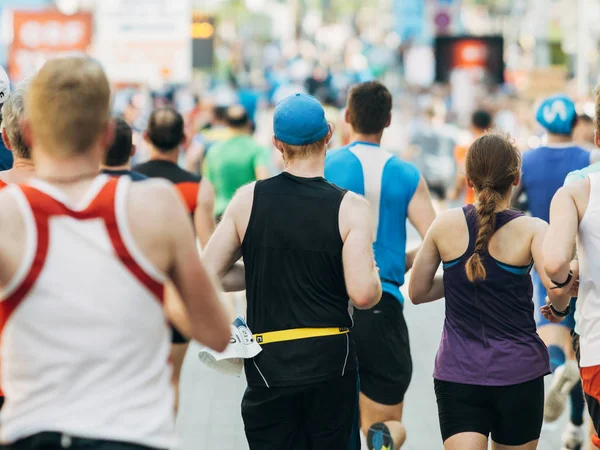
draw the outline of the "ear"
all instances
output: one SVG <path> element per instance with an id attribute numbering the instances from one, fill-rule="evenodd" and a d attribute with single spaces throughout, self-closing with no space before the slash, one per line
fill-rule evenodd
<path id="1" fill-rule="evenodd" d="M 467 186 L 472 189 L 474 189 L 474 186 L 470 179 L 466 178 Z"/>
<path id="2" fill-rule="evenodd" d="M 390 112 L 390 115 L 385 126 L 385 128 L 388 128 L 391 124 L 392 116 Z"/>
<path id="3" fill-rule="evenodd" d="M 600 136 L 597 130 L 595 130 L 594 133 L 594 142 L 596 146 L 596 147 L 600 148 Z"/>
<path id="4" fill-rule="evenodd" d="M 513 186 L 518 186 L 520 184 L 521 180 L 521 174 L 519 174 L 513 184 Z"/>
<path id="5" fill-rule="evenodd" d="M 350 117 L 349 110 L 347 107 L 344 114 L 344 119 L 346 123 L 350 124 Z"/>
<path id="6" fill-rule="evenodd" d="M 328 143 L 330 142 L 334 132 L 335 131 L 334 126 L 333 124 L 329 123 L 328 124 L 329 130 L 326 136 L 326 144 L 330 144 Z"/>
<path id="7" fill-rule="evenodd" d="M 283 149 L 281 145 L 279 140 L 274 136 L 273 135 L 272 141 L 275 148 L 283 154 Z"/>
<path id="8" fill-rule="evenodd" d="M 146 143 L 150 144 L 150 139 L 148 135 L 148 132 L 146 131 L 144 131 L 143 136 L 143 138 Z"/>
<path id="9" fill-rule="evenodd" d="M 130 158 L 134 156 L 136 154 L 137 150 L 137 148 L 135 144 L 132 144 L 130 155 Z"/>
<path id="10" fill-rule="evenodd" d="M 10 145 L 7 134 L 6 129 L 3 125 L 1 134 L 2 136 L 2 140 L 6 148 L 10 151 L 12 151 L 10 147 Z"/>
<path id="11" fill-rule="evenodd" d="M 31 149 L 34 147 L 33 136 L 31 129 L 30 123 L 27 119 L 23 119 L 20 124 L 23 140 L 26 146 Z"/>

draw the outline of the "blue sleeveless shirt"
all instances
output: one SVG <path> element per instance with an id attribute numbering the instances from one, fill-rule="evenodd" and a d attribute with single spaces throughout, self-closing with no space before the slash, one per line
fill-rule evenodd
<path id="1" fill-rule="evenodd" d="M 530 273 L 533 262 L 527 266 L 512 266 L 496 260 L 486 250 L 482 255 L 482 261 L 487 273 L 486 279 L 471 283 L 466 276 L 465 264 L 474 251 L 478 228 L 476 209 L 472 204 L 463 207 L 469 234 L 469 242 L 467 250 L 460 258 L 444 263 L 444 284 L 446 303 L 445 321 L 441 341 L 435 363 L 434 378 L 445 381 L 486 386 L 505 386 L 527 382 L 550 373 L 548 350 L 538 335 L 534 318 L 533 290 Z M 496 231 L 509 222 L 524 215 L 518 211 L 506 210 L 496 214 Z"/>

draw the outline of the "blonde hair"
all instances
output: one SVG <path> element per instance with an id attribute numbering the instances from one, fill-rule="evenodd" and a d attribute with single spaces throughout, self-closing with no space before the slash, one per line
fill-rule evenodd
<path id="1" fill-rule="evenodd" d="M 321 139 L 313 143 L 302 145 L 292 145 L 285 143 L 281 141 L 280 142 L 285 160 L 288 161 L 300 159 L 306 159 L 324 152 L 326 148 L 327 144 L 327 135 Z"/>
<path id="2" fill-rule="evenodd" d="M 31 81 L 26 96 L 25 107 L 30 124 L 34 142 L 41 142 L 46 150 L 57 156 L 68 156 L 85 153 L 91 148 L 106 128 L 109 119 L 110 107 L 110 88 L 108 80 L 101 66 L 92 59 L 84 57 L 70 57 L 49 60 Z"/>

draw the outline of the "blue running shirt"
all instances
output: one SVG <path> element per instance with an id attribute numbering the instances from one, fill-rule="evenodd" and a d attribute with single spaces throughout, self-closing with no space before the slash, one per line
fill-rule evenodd
<path id="1" fill-rule="evenodd" d="M 403 161 L 389 152 L 372 143 L 355 142 L 346 147 L 328 152 L 325 165 L 325 179 L 343 188 L 364 196 L 370 202 L 375 228 L 374 254 L 380 273 L 383 291 L 392 295 L 403 303 L 403 297 L 398 288 L 404 284 L 407 233 L 406 224 L 409 204 L 419 184 L 420 172 L 416 167 Z"/>

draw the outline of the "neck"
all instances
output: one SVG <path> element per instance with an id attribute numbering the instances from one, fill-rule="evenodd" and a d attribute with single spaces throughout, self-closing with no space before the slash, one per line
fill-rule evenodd
<path id="1" fill-rule="evenodd" d="M 118 171 L 127 171 L 131 170 L 131 166 L 130 163 L 126 163 L 126 164 L 118 166 L 111 166 L 103 165 L 101 166 L 101 170 Z"/>
<path id="2" fill-rule="evenodd" d="M 565 135 L 553 134 L 549 133 L 548 136 L 548 144 L 560 144 L 572 142 L 572 136 L 570 135 Z"/>
<path id="3" fill-rule="evenodd" d="M 165 152 L 160 151 L 155 148 L 151 149 L 150 159 L 155 160 L 168 161 L 177 164 L 179 157 L 179 147 Z"/>
<path id="4" fill-rule="evenodd" d="M 32 172 L 35 170 L 33 162 L 29 159 L 24 158 L 14 155 L 14 157 L 12 169 L 16 171 L 23 172 Z"/>
<path id="5" fill-rule="evenodd" d="M 98 173 L 104 150 L 100 148 L 81 154 L 73 155 L 58 158 L 43 151 L 33 151 L 35 162 L 36 176 L 42 179 L 52 180 L 54 182 L 58 182 L 61 180 L 69 180 L 81 178 L 92 177 Z"/>
<path id="6" fill-rule="evenodd" d="M 325 153 L 304 159 L 295 159 L 290 161 L 286 161 L 284 170 L 294 176 L 305 178 L 324 177 Z"/>
<path id="7" fill-rule="evenodd" d="M 364 142 L 374 144 L 380 146 L 383 133 L 383 129 L 380 133 L 372 134 L 365 134 L 353 132 L 351 134 L 351 142 Z"/>

